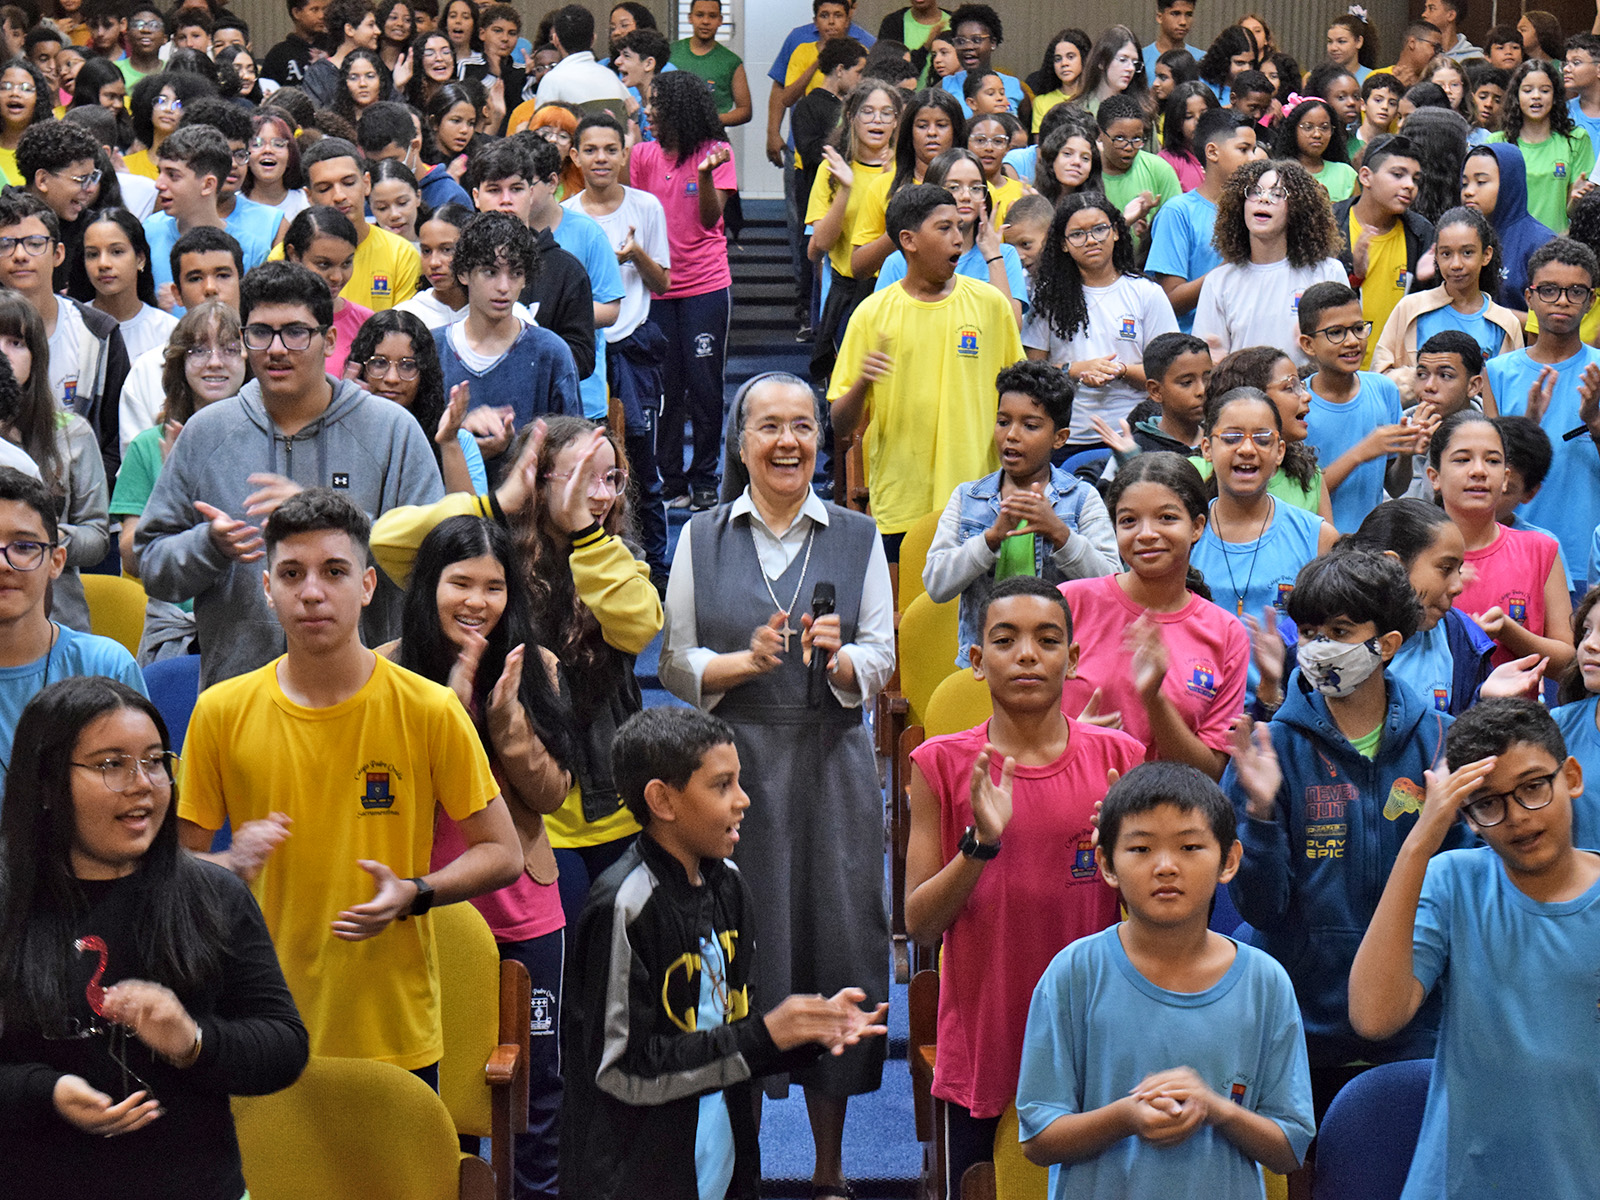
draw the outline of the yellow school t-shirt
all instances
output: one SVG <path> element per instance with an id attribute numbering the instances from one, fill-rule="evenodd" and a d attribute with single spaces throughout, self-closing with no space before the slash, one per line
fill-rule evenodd
<path id="1" fill-rule="evenodd" d="M 1368 245 L 1368 270 L 1360 289 L 1363 317 L 1373 324 L 1362 366 L 1362 370 L 1369 369 L 1379 333 L 1385 328 L 1389 315 L 1405 294 L 1410 281 L 1407 266 L 1403 224 L 1397 220 L 1388 232 L 1373 238 Z M 1353 247 L 1361 235 L 1362 227 L 1352 207 L 1349 217 L 1349 234 Z"/>
<path id="2" fill-rule="evenodd" d="M 847 326 L 828 393 L 829 403 L 837 401 L 857 378 L 865 354 L 881 348 L 892 360 L 892 370 L 867 390 L 864 449 L 870 484 L 871 512 L 883 534 L 902 533 L 925 514 L 943 507 L 956 486 L 993 472 L 999 466 L 992 439 L 997 403 L 995 380 L 1000 369 L 1025 357 L 1009 300 L 989 283 L 957 275 L 949 296 L 934 302 L 917 301 L 898 282 L 863 300 Z"/>
<path id="3" fill-rule="evenodd" d="M 851 252 L 855 244 L 854 231 L 865 215 L 865 209 L 875 201 L 886 202 L 886 192 L 876 193 L 871 185 L 885 175 L 884 167 L 856 162 L 853 167 L 853 182 L 846 204 L 843 224 L 839 236 L 828 253 L 829 260 L 836 272 L 847 278 L 854 278 L 850 265 Z M 809 198 L 804 219 L 805 224 L 813 226 L 825 216 L 833 201 L 835 193 L 833 176 L 824 164 L 817 172 Z M 875 224 L 882 227 L 884 215 L 880 211 Z"/>
<path id="4" fill-rule="evenodd" d="M 158 169 L 148 150 L 141 150 L 124 155 L 124 166 L 129 173 L 154 180 L 158 177 Z"/>
<path id="5" fill-rule="evenodd" d="M 367 237 L 358 247 L 354 256 L 352 277 L 340 294 L 342 298 L 376 311 L 392 308 L 416 294 L 421 275 L 420 255 L 417 249 L 404 239 L 369 222 Z M 281 261 L 285 256 L 281 241 L 269 252 L 268 261 Z"/>
<path id="6" fill-rule="evenodd" d="M 616 811 L 592 823 L 585 820 L 582 811 L 581 790 L 575 783 L 556 812 L 544 815 L 545 828 L 552 846 L 556 848 L 578 849 L 601 845 L 640 833 L 641 827 L 626 806 L 619 807 Z"/>
<path id="7" fill-rule="evenodd" d="M 801 42 L 791 54 L 785 73 L 785 87 L 791 85 L 816 62 L 820 45 L 818 41 Z M 820 70 L 813 74 L 805 89 L 807 94 L 822 84 L 824 77 Z"/>
<path id="8" fill-rule="evenodd" d="M 1005 222 L 1009 207 L 1025 194 L 1023 183 L 1018 179 L 1002 175 L 998 180 L 987 184 L 990 197 L 991 216 L 990 223 L 997 231 Z"/>
<path id="9" fill-rule="evenodd" d="M 229 820 L 234 828 L 281 810 L 293 819 L 290 837 L 270 855 L 253 888 L 316 1055 L 376 1059 L 414 1070 L 438 1061 L 443 1052 L 434 934 L 428 917 L 393 922 L 375 938 L 349 943 L 333 937 L 330 924 L 345 907 L 372 899 L 376 883 L 356 860 L 378 860 L 404 879 L 428 873 L 436 808 L 459 821 L 483 809 L 499 792 L 477 733 L 452 691 L 377 657 L 372 677 L 353 697 L 335 706 L 311 710 L 289 700 L 276 680 L 279 660 L 205 690 L 195 708 L 184 746 L 179 815 L 209 830 Z"/>
<path id="10" fill-rule="evenodd" d="M 875 175 L 863 185 L 858 183 L 856 190 L 863 191 L 859 214 L 852 228 L 852 246 L 867 245 L 886 234 L 886 208 L 895 173 L 892 165 Z"/>

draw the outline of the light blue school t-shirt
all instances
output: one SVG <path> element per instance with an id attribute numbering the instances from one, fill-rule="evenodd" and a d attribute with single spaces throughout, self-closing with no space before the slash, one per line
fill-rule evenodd
<path id="1" fill-rule="evenodd" d="M 1551 709 L 1550 713 L 1561 730 L 1569 755 L 1576 759 L 1583 769 L 1584 794 L 1572 798 L 1574 844 L 1582 847 L 1600 849 L 1600 730 L 1596 723 L 1600 696 L 1590 695 L 1579 701 Z"/>
<path id="2" fill-rule="evenodd" d="M 1454 663 L 1444 622 L 1440 621 L 1430 629 L 1416 633 L 1405 641 L 1388 665 L 1388 670 L 1412 689 L 1422 700 L 1436 711 L 1448 713 L 1452 698 Z"/>
<path id="3" fill-rule="evenodd" d="M 1396 385 L 1382 374 L 1359 371 L 1357 392 L 1351 400 L 1341 403 L 1330 402 L 1315 392 L 1317 374 L 1305 381 L 1311 402 L 1306 421 L 1308 429 L 1307 442 L 1318 450 L 1318 460 L 1324 471 L 1378 426 L 1398 423 L 1401 419 L 1401 399 Z M 1384 487 L 1387 459 L 1381 456 L 1357 466 L 1331 495 L 1333 525 L 1342 533 L 1354 533 L 1368 513 L 1386 498 Z"/>
<path id="4" fill-rule="evenodd" d="M 1145 269 L 1148 273 L 1174 276 L 1186 281 L 1192 281 L 1200 278 L 1222 263 L 1222 259 L 1212 242 L 1217 207 L 1197 190 L 1191 190 L 1161 205 L 1152 220 L 1150 249 Z M 1187 311 L 1177 315 L 1180 331 L 1192 334 L 1195 311 L 1192 305 Z"/>
<path id="5" fill-rule="evenodd" d="M 1491 359 L 1503 349 L 1505 341 L 1505 331 L 1487 316 L 1490 300 L 1487 294 L 1483 294 L 1482 305 L 1478 313 L 1472 315 L 1462 314 L 1449 304 L 1418 317 L 1416 343 L 1419 348 L 1437 333 L 1454 330 L 1466 333 L 1479 345 L 1486 360 Z"/>
<path id="6" fill-rule="evenodd" d="M 1320 515 L 1270 498 L 1273 507 L 1271 520 L 1262 536 L 1243 542 L 1225 542 L 1216 534 L 1214 521 L 1208 520 L 1200 540 L 1191 550 L 1191 563 L 1201 571 L 1217 605 L 1241 618 L 1247 614 L 1259 621 L 1266 606 L 1274 607 L 1282 618 L 1300 568 L 1317 557 L 1322 521 Z M 1260 677 L 1252 656 L 1246 691 L 1252 700 Z"/>
<path id="7" fill-rule="evenodd" d="M 1600 454 L 1587 434 L 1566 442 L 1562 435 L 1582 425 L 1578 388 L 1587 365 L 1600 363 L 1600 350 L 1584 344 L 1574 356 L 1554 365 L 1557 375 L 1550 404 L 1540 424 L 1552 442 L 1554 460 L 1540 493 L 1518 509 L 1519 515 L 1550 530 L 1557 539 L 1568 562 L 1587 562 L 1590 541 L 1600 520 Z M 1529 387 L 1537 378 L 1542 367 L 1524 349 L 1495 357 L 1486 364 L 1486 374 L 1502 415 L 1525 415 Z"/>
<path id="8" fill-rule="evenodd" d="M 1568 111 L 1575 125 L 1579 128 L 1588 131 L 1592 143 L 1600 145 L 1600 117 L 1589 117 L 1584 113 L 1579 98 L 1573 97 L 1567 101 Z"/>
<path id="9" fill-rule="evenodd" d="M 695 1142 L 695 1163 L 699 1200 L 723 1200 L 732 1181 L 735 1164 L 735 1148 L 725 1092 L 717 1090 L 700 1097 Z M 714 937 L 700 941 L 701 969 L 696 1029 L 706 1030 L 726 1024 L 725 1005 L 728 999 L 725 982 L 728 964 L 719 941 Z"/>
<path id="10" fill-rule="evenodd" d="M 1429 862 L 1418 908 L 1413 943 L 1413 974 L 1427 991 L 1444 979 L 1444 1007 L 1421 1133 L 1401 1200 L 1442 1200 L 1447 1197 L 1592 1197 L 1600 1174 L 1600 1138 L 1596 1138 L 1594 1097 L 1600 1092 L 1600 1023 L 1596 964 L 1600 959 L 1600 882 L 1571 902 L 1538 903 L 1514 886 L 1492 848 L 1480 847 L 1440 853 Z"/>
<path id="11" fill-rule="evenodd" d="M 1010 105 L 1010 112 L 1014 115 L 1018 113 L 1025 96 L 1020 79 L 991 66 L 990 71 L 1001 78 L 1004 91 Z M 966 70 L 960 70 L 940 80 L 940 85 L 944 90 L 954 95 L 962 105 L 964 114 L 969 118 L 973 115 L 969 104 L 964 97 L 963 90 L 967 74 Z"/>
<path id="12" fill-rule="evenodd" d="M 615 253 L 600 225 L 586 214 L 563 208 L 563 215 L 559 225 L 552 231 L 557 244 L 580 261 L 588 274 L 595 303 L 619 302 L 624 296 L 624 287 Z M 607 413 L 607 378 L 605 329 L 597 328 L 594 333 L 596 353 L 595 369 L 578 382 L 585 418 L 604 419 Z"/>
<path id="13" fill-rule="evenodd" d="M 1284 1132 L 1297 1156 L 1303 1158 L 1314 1130 L 1307 1054 L 1298 1007 L 1285 969 L 1263 951 L 1238 943 L 1234 962 L 1215 986 L 1198 993 L 1175 993 L 1152 984 L 1130 963 L 1116 925 L 1069 945 L 1054 958 L 1036 986 L 1027 1020 L 1017 1098 L 1021 1140 L 1031 1140 L 1061 1116 L 1093 1111 L 1120 1099 L 1150 1074 L 1185 1065 L 1195 1070 L 1213 1091 L 1273 1120 Z M 1215 1200 L 1264 1196 L 1261 1167 L 1209 1125 L 1201 1125 L 1186 1141 L 1160 1149 L 1132 1137 L 1121 1139 L 1087 1162 L 1050 1167 L 1049 1200 L 1122 1200 L 1126 1197 L 1195 1196 Z"/>
<path id="14" fill-rule="evenodd" d="M 123 645 L 109 638 L 80 632 L 58 624 L 54 644 L 45 655 L 27 664 L 0 668 L 0 796 L 3 792 L 4 775 L 9 769 L 16 726 L 27 703 L 48 684 L 79 676 L 107 676 L 125 684 L 145 696 L 147 692 L 142 674 L 133 657 Z"/>
<path id="15" fill-rule="evenodd" d="M 1153 41 L 1142 48 L 1142 55 L 1147 85 L 1154 82 L 1156 65 L 1161 53 L 1158 49 L 1156 42 Z M 1197 63 L 1202 60 L 1204 51 L 1186 43 L 1181 48 L 1188 51 Z"/>
<path id="16" fill-rule="evenodd" d="M 1009 166 L 1022 181 L 1032 186 L 1034 182 L 1039 147 L 1035 144 L 1006 152 L 1003 161 L 1003 166 Z"/>
<path id="17" fill-rule="evenodd" d="M 1025 316 L 1030 308 L 1028 279 L 1015 247 L 1002 243 L 1001 252 L 1011 298 L 1019 301 Z M 958 259 L 956 274 L 989 283 L 989 267 L 981 249 L 975 245 Z M 874 291 L 882 291 L 887 287 L 904 279 L 906 272 L 905 258 L 901 251 L 896 250 L 885 260 L 877 278 Z"/>

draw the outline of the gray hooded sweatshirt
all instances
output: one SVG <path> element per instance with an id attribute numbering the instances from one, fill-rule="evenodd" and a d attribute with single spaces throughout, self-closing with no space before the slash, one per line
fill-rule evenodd
<path id="1" fill-rule="evenodd" d="M 439 469 L 427 439 L 414 417 L 398 404 L 372 396 L 355 383 L 330 378 L 334 396 L 324 413 L 290 438 L 279 431 L 266 412 L 257 381 L 248 382 L 237 396 L 210 405 L 191 416 L 163 468 L 140 522 L 134 543 L 147 594 L 171 602 L 192 598 L 202 656 L 201 687 L 259 668 L 286 650 L 285 637 L 263 594 L 263 562 L 240 564 L 222 554 L 210 537 L 209 524 L 194 508 L 195 500 L 211 504 L 235 518 L 248 520 L 244 501 L 257 487 L 247 481 L 252 473 L 272 472 L 308 487 L 321 486 L 341 491 L 373 518 L 396 506 L 431 504 L 444 496 Z M 363 619 L 364 641 L 372 646 L 397 635 L 401 592 L 379 572 L 378 590 Z"/>

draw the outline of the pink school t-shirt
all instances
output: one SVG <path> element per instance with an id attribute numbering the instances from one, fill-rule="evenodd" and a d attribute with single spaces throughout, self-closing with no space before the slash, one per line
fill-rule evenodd
<path id="1" fill-rule="evenodd" d="M 1557 557 L 1559 543 L 1543 533 L 1497 526 L 1499 536 L 1489 547 L 1467 552 L 1465 561 L 1476 573 L 1453 605 L 1464 614 L 1480 613 L 1498 605 L 1511 618 L 1535 635 L 1544 636 L 1546 627 L 1545 586 Z M 1491 664 L 1496 666 L 1512 660 L 1513 654 L 1498 643 L 1491 657 Z"/>
<path id="2" fill-rule="evenodd" d="M 723 220 L 719 219 L 710 229 L 700 222 L 698 190 L 698 163 L 712 147 L 708 145 L 680 165 L 670 163 L 658 141 L 636 143 L 630 154 L 630 184 L 653 194 L 663 204 L 671 262 L 671 287 L 659 298 L 668 299 L 687 298 L 712 292 L 732 285 Z M 732 157 L 712 171 L 713 184 L 720 190 L 737 190 L 737 173 Z"/>
<path id="3" fill-rule="evenodd" d="M 342 309 L 335 315 L 333 323 L 334 339 L 325 357 L 325 371 L 336 378 L 342 378 L 346 362 L 356 336 L 360 329 L 373 314 L 374 310 L 347 300 Z"/>
<path id="4" fill-rule="evenodd" d="M 1148 759 L 1156 758 L 1148 716 L 1133 684 L 1130 656 L 1123 646 L 1124 632 L 1143 615 L 1159 626 L 1170 659 L 1162 690 L 1203 744 L 1224 754 L 1231 751 L 1230 727 L 1244 709 L 1250 650 L 1248 634 L 1239 619 L 1196 594 L 1184 608 L 1172 613 L 1148 612 L 1130 601 L 1115 575 L 1064 582 L 1059 589 L 1069 604 L 1080 655 L 1075 678 L 1065 681 L 1062 710 L 1076 717 L 1097 687 L 1102 690 L 1101 713 L 1120 711 L 1123 729 L 1146 747 Z"/>
<path id="5" fill-rule="evenodd" d="M 1118 919 L 1118 894 L 1100 878 L 1090 842 L 1093 805 L 1105 795 L 1108 768 L 1124 773 L 1144 759 L 1143 747 L 1123 733 L 1069 720 L 1068 748 L 1051 764 L 1015 768 L 1012 819 L 1002 838 L 1002 853 L 987 865 L 957 919 L 944 934 L 933 1095 L 967 1108 L 978 1118 L 998 1116 L 1015 1097 L 1028 1012 L 1035 985 L 1055 955 L 1069 943 L 1108 927 Z M 956 856 L 964 830 L 973 823 L 969 797 L 971 768 L 989 735 L 987 722 L 971 730 L 928 739 L 911 754 L 939 802 L 941 849 L 945 862 Z M 991 778 L 999 780 L 999 764 L 991 765 Z"/>
<path id="6" fill-rule="evenodd" d="M 539 884 L 524 870 L 513 883 L 501 889 L 471 898 L 471 902 L 484 918 L 498 943 L 527 941 L 563 928 L 566 920 L 560 902 L 558 883 Z M 467 849 L 467 843 L 456 824 L 441 809 L 436 814 L 430 871 L 436 871 L 451 862 Z M 497 769 L 495 774 L 503 793 L 507 785 Z"/>

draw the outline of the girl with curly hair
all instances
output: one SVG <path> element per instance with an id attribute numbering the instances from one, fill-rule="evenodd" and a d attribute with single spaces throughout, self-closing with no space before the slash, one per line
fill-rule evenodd
<path id="1" fill-rule="evenodd" d="M 386 67 L 393 72 L 402 58 L 410 52 L 415 32 L 415 22 L 412 8 L 407 0 L 384 0 L 376 6 L 375 13 L 381 32 L 379 52 Z"/>
<path id="2" fill-rule="evenodd" d="M 1200 62 L 1199 78 L 1210 85 L 1224 105 L 1229 104 L 1232 79 L 1242 71 L 1258 69 L 1261 56 L 1261 49 L 1253 34 L 1240 25 L 1233 25 L 1223 29 L 1206 51 Z"/>
<path id="3" fill-rule="evenodd" d="M 442 30 L 435 29 L 426 33 L 418 35 L 412 44 L 414 70 L 406 90 L 406 102 L 418 110 L 425 110 L 440 88 L 457 80 L 457 55 L 449 39 Z"/>
<path id="4" fill-rule="evenodd" d="M 1231 353 L 1216 364 L 1206 385 L 1207 404 L 1241 386 L 1256 389 L 1267 395 L 1278 409 L 1285 457 L 1268 482 L 1267 493 L 1288 504 L 1332 521 L 1331 501 L 1318 464 L 1316 449 L 1307 442 L 1310 394 L 1301 379 L 1295 362 L 1281 349 L 1271 346 L 1253 346 Z M 1205 478 L 1211 476 L 1211 464 L 1199 459 L 1192 459 Z"/>
<path id="5" fill-rule="evenodd" d="M 1033 95 L 1031 106 L 1031 131 L 1037 138 L 1044 115 L 1058 104 L 1074 100 L 1082 93 L 1087 62 L 1092 52 L 1091 42 L 1084 30 L 1069 28 L 1060 31 L 1048 42 L 1042 66 L 1027 78 L 1026 82 Z"/>
<path id="6" fill-rule="evenodd" d="M 1064 196 L 1079 192 L 1103 192 L 1102 167 L 1097 126 L 1089 114 L 1078 111 L 1073 113 L 1046 136 L 1037 156 L 1033 184 L 1037 192 L 1055 205 Z"/>
<path id="7" fill-rule="evenodd" d="M 611 772 L 610 749 L 617 728 L 643 705 L 633 662 L 665 624 L 662 603 L 640 552 L 632 545 L 626 457 L 618 440 L 602 425 L 563 415 L 525 426 L 510 452 L 514 462 L 493 494 L 452 494 L 429 506 L 391 508 L 373 526 L 372 549 L 379 566 L 397 583 L 406 584 L 424 538 L 443 521 L 462 514 L 504 520 L 514 542 L 528 592 L 530 624 L 540 642 L 556 656 L 562 694 L 569 700 L 579 737 L 572 766 L 577 784 L 545 822 L 559 868 L 561 903 L 570 923 L 576 921 L 592 880 L 620 857 L 640 830 L 617 792 Z"/>
<path id="8" fill-rule="evenodd" d="M 1067 196 L 1059 204 L 1041 252 L 1030 317 L 1021 336 L 1029 359 L 1047 361 L 1063 370 L 1076 387 L 1067 447 L 1057 454 L 1064 456 L 1103 445 L 1094 428 L 1093 417 L 1114 428 L 1145 395 L 1144 348 L 1155 337 L 1178 330 L 1175 313 L 1161 286 L 1135 268 L 1133 240 L 1120 212 L 1097 193 L 1082 192 Z"/>
<path id="9" fill-rule="evenodd" d="M 1273 157 L 1297 162 L 1321 184 L 1332 202 L 1337 203 L 1353 195 L 1357 179 L 1356 171 L 1350 166 L 1346 155 L 1340 119 L 1327 101 L 1314 96 L 1300 101 L 1273 126 L 1271 150 Z"/>
<path id="10" fill-rule="evenodd" d="M 1508 83 L 1503 131 L 1490 136 L 1490 143 L 1503 142 L 1517 147 L 1524 158 L 1527 176 L 1527 212 L 1559 235 L 1566 233 L 1569 223 L 1568 211 L 1574 189 L 1596 168 L 1596 154 L 1587 131 L 1576 126 L 1569 110 L 1560 68 L 1541 59 L 1530 59 L 1517 68 Z"/>
<path id="11" fill-rule="evenodd" d="M 1335 18 L 1329 25 L 1326 36 L 1326 59 L 1352 73 L 1363 84 L 1379 63 L 1377 33 L 1362 17 L 1353 12 Z"/>
<path id="12" fill-rule="evenodd" d="M 1389 375 L 1407 394 L 1418 347 L 1436 334 L 1450 329 L 1465 332 L 1481 346 L 1485 358 L 1523 348 L 1522 324 L 1517 313 L 1498 304 L 1494 299 L 1502 274 L 1501 244 L 1490 222 L 1476 209 L 1455 206 L 1440 216 L 1434 230 L 1433 254 L 1438 276 L 1438 286 L 1406 296 L 1395 307 L 1377 340 L 1370 369 Z M 1596 198 L 1590 212 L 1600 209 L 1600 197 Z M 1495 413 L 1491 396 L 1487 412 Z M 1600 330 L 1600 315 L 1592 323 Z"/>
<path id="13" fill-rule="evenodd" d="M 357 49 L 348 54 L 339 71 L 339 84 L 332 106 L 333 112 L 355 123 L 369 107 L 393 92 L 394 85 L 392 77 L 380 54 L 376 51 Z"/>
<path id="14" fill-rule="evenodd" d="M 1224 263 L 1206 276 L 1197 301 L 1193 332 L 1207 341 L 1217 359 L 1243 346 L 1268 345 L 1285 347 L 1300 367 L 1309 361 L 1300 348 L 1296 310 L 1299 294 L 1316 282 L 1346 282 L 1347 275 L 1338 257 L 1341 243 L 1327 193 L 1305 169 L 1294 161 L 1272 160 L 1244 164 L 1226 183 L 1217 209 L 1213 242 Z"/>
<path id="15" fill-rule="evenodd" d="M 1195 127 L 1202 115 L 1208 110 L 1219 107 L 1218 101 L 1208 85 L 1196 79 L 1176 86 L 1166 102 L 1162 122 L 1160 157 L 1172 166 L 1184 191 L 1191 191 L 1200 186 L 1204 177 L 1204 168 L 1192 142 Z"/>
<path id="16" fill-rule="evenodd" d="M 197 74 L 169 71 L 144 77 L 134 86 L 129 104 L 134 134 L 142 149 L 124 156 L 124 164 L 128 172 L 155 180 L 158 174 L 154 154 L 166 137 L 177 129 L 184 105 L 202 97 L 211 97 L 217 94 L 216 86 Z"/>
<path id="17" fill-rule="evenodd" d="M 1155 114 L 1155 102 L 1150 95 L 1139 42 L 1127 26 L 1118 24 L 1107 28 L 1095 42 L 1084 71 L 1083 86 L 1078 102 L 1091 115 L 1095 115 L 1101 102 L 1109 95 L 1126 94 L 1140 104 L 1152 120 Z"/>

